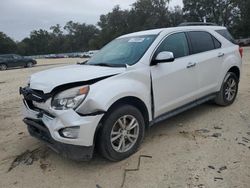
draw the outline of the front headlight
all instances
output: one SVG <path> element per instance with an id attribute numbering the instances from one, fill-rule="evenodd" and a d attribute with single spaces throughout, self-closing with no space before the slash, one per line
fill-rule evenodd
<path id="1" fill-rule="evenodd" d="M 82 102 L 86 97 L 89 91 L 89 86 L 80 86 L 82 87 L 77 87 L 66 90 L 59 93 L 54 96 L 51 102 L 51 106 L 56 110 L 63 110 L 72 109 L 70 108 L 76 109 Z"/>

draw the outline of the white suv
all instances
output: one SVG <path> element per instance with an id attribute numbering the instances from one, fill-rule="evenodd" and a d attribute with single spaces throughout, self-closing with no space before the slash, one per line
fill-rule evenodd
<path id="1" fill-rule="evenodd" d="M 24 98 L 24 122 L 28 125 L 28 129 L 31 135 L 44 141 L 52 148 L 66 157 L 76 160 L 82 160 L 91 159 L 95 145 L 104 157 L 113 161 L 121 160 L 136 152 L 143 139 L 145 129 L 156 123 L 212 99 L 218 104 L 224 106 L 232 104 L 236 98 L 242 61 L 242 49 L 233 43 L 231 36 L 224 27 L 214 26 L 190 26 L 150 30 L 124 35 L 114 40 L 104 47 L 85 64 L 68 66 L 49 70 L 37 73 L 31 76 L 27 87 L 19 89 Z"/>

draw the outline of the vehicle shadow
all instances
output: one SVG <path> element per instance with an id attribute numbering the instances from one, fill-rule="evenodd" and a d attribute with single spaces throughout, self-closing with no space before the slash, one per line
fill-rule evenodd
<path id="1" fill-rule="evenodd" d="M 112 162 L 105 159 L 97 152 L 94 153 L 92 160 L 84 162 L 74 161 L 63 157 L 52 150 L 43 143 L 29 137 L 31 139 L 25 139 L 24 144 L 25 146 L 30 145 L 39 145 L 33 150 L 28 149 L 17 157 L 9 164 L 7 173 L 20 164 L 22 165 L 23 172 L 29 171 L 30 168 L 23 168 L 23 165 L 30 165 L 34 164 L 34 168 L 38 168 L 41 172 L 46 173 L 52 173 L 55 175 L 60 174 L 63 176 L 73 173 L 74 174 L 78 174 L 84 176 L 94 174 L 98 177 L 102 175 L 111 170 L 117 177 L 117 181 L 115 182 L 117 185 L 123 182 L 126 169 L 136 167 L 137 163 L 139 164 L 140 158 L 144 155 L 148 156 L 153 159 L 144 159 L 147 160 L 153 160 L 158 157 L 156 157 L 150 148 L 159 148 L 159 144 L 163 139 L 167 142 L 168 137 L 175 137 L 180 131 L 190 129 L 190 124 L 198 118 L 207 116 L 211 112 L 219 108 L 221 108 L 211 103 L 206 103 L 201 105 L 166 120 L 162 122 L 156 124 L 148 129 L 146 132 L 144 141 L 138 152 L 126 159 L 122 161 L 116 162 Z M 97 178 L 92 181 L 97 181 L 96 184 L 101 183 L 101 179 Z M 33 139 L 34 144 L 29 143 Z M 189 125 L 185 127 L 188 123 Z"/>
<path id="2" fill-rule="evenodd" d="M 176 128 L 182 126 L 184 129 L 185 127 L 185 122 L 189 122 L 194 120 L 199 117 L 201 117 L 207 113 L 209 112 L 217 109 L 220 108 L 219 106 L 211 102 L 207 102 L 196 107 L 190 109 L 168 119 L 161 122 L 155 124 L 151 127 L 148 129 L 151 131 L 147 131 L 145 138 L 153 134 L 155 134 L 163 129 L 165 130 L 163 131 L 168 131 Z"/>
<path id="3" fill-rule="evenodd" d="M 179 133 L 178 129 L 179 131 L 180 126 L 180 124 L 183 129 L 185 129 L 185 122 L 190 122 L 194 121 L 197 117 L 201 117 L 206 115 L 207 113 L 217 109 L 221 108 L 216 105 L 211 103 L 206 103 L 179 114 L 166 120 L 156 124 L 146 130 L 146 132 L 144 140 L 140 149 L 147 146 L 147 142 L 148 144 L 152 139 L 157 137 L 160 136 L 166 136 L 170 132 L 174 132 L 175 135 L 176 131 Z M 74 164 L 77 164 L 77 168 L 85 168 L 93 166 L 102 166 L 102 167 L 115 164 L 105 159 L 104 159 L 96 150 L 93 156 L 92 160 L 85 162 L 78 162 L 63 158 L 59 155 L 51 151 L 51 155 L 53 155 L 53 159 L 55 156 L 57 161 L 60 160 L 64 161 L 64 165 L 74 166 Z M 117 163 L 122 164 L 124 164 L 132 158 L 135 158 L 132 156 L 127 159 Z"/>

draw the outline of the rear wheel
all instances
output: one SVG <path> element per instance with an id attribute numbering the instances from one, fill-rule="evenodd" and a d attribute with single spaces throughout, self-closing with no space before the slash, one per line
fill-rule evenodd
<path id="1" fill-rule="evenodd" d="M 7 65 L 3 64 L 0 65 L 0 70 L 6 70 L 7 69 Z"/>
<path id="2" fill-rule="evenodd" d="M 223 106 L 227 106 L 233 103 L 237 95 L 238 91 L 238 86 L 239 80 L 235 73 L 231 72 L 228 72 L 226 75 L 224 80 L 222 84 L 220 92 L 217 95 L 215 101 L 216 104 Z"/>
<path id="3" fill-rule="evenodd" d="M 104 120 L 103 125 L 99 133 L 98 144 L 99 149 L 102 155 L 106 158 L 112 161 L 119 161 L 124 159 L 136 152 L 140 145 L 144 137 L 145 125 L 143 117 L 140 111 L 136 108 L 130 105 L 124 105 L 117 108 L 108 113 Z"/>
<path id="4" fill-rule="evenodd" d="M 27 68 L 29 68 L 33 67 L 33 63 L 32 62 L 28 62 L 26 65 Z"/>

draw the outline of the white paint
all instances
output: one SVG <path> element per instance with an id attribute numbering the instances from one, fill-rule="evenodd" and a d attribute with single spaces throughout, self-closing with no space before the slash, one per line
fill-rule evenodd
<path id="1" fill-rule="evenodd" d="M 42 90 L 46 93 L 58 86 L 64 84 L 90 80 L 96 78 L 116 74 L 116 75 L 100 81 L 94 84 L 90 85 L 90 90 L 86 98 L 76 111 L 81 113 L 86 114 L 98 111 L 107 111 L 111 105 L 121 98 L 130 96 L 135 97 L 144 102 L 149 114 L 149 120 L 154 120 L 151 111 L 152 107 L 151 94 L 151 74 L 152 80 L 154 96 L 154 108 L 156 117 L 176 108 L 212 93 L 219 91 L 223 80 L 230 67 L 235 66 L 241 68 L 241 60 L 237 45 L 233 44 L 213 30 L 224 29 L 224 27 L 214 26 L 193 26 L 191 27 L 180 27 L 144 31 L 130 34 L 120 37 L 139 36 L 151 34 L 157 34 L 158 36 L 140 60 L 135 65 L 124 68 L 117 68 L 80 65 L 68 66 L 49 70 L 34 74 L 30 79 L 30 87 L 33 89 Z M 50 98 L 45 104 L 35 104 L 57 117 L 53 120 L 47 119 L 43 119 L 44 123 L 49 129 L 54 139 L 61 142 L 78 145 L 89 146 L 93 144 L 94 134 L 102 115 L 81 117 L 72 109 L 63 111 L 51 109 Z M 197 54 L 175 59 L 174 62 L 158 64 L 154 66 L 150 66 L 151 59 L 156 49 L 163 39 L 174 33 L 184 31 L 205 31 L 210 33 L 221 42 L 222 46 L 221 48 Z M 62 138 L 58 133 L 59 128 L 66 127 L 80 126 L 80 137 L 75 140 Z M 36 118 L 34 112 L 28 108 L 24 111 L 25 117 L 29 117 Z M 195 62 L 196 66 L 189 69 L 186 69 L 189 62 Z M 223 57 L 218 57 L 221 53 L 225 53 Z"/>

